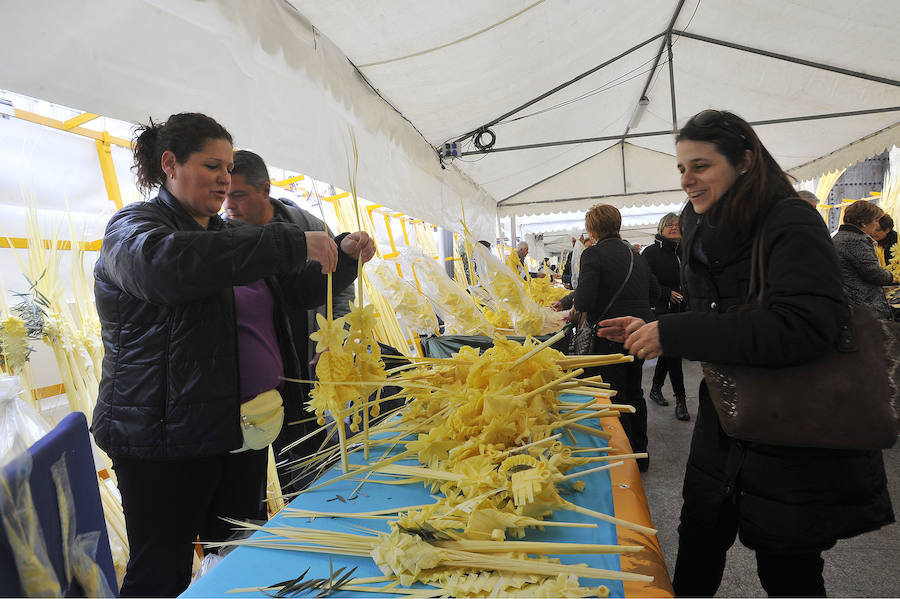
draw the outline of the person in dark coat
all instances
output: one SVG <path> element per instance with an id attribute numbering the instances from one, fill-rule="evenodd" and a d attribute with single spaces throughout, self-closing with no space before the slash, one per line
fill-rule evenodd
<path id="1" fill-rule="evenodd" d="M 893 274 L 882 267 L 876 254 L 875 243 L 871 237 L 878 225 L 879 219 L 883 214 L 882 209 L 868 201 L 860 200 L 845 208 L 843 223 L 832 239 L 837 252 L 844 288 L 851 305 L 861 305 L 871 310 L 875 317 L 884 320 L 892 320 L 892 313 L 884 292 L 883 286 L 891 284 L 894 279 Z"/>
<path id="2" fill-rule="evenodd" d="M 232 137 L 218 122 L 203 114 L 185 113 L 139 128 L 134 145 L 136 175 L 142 190 L 159 189 L 157 198 L 128 205 L 116 213 L 108 223 L 95 271 L 95 295 L 104 346 L 103 370 L 91 427 L 96 443 L 112 460 L 124 511 L 131 555 L 120 595 L 177 597 L 190 583 L 194 539 L 223 540 L 232 534 L 220 515 L 243 520 L 266 518 L 263 505 L 267 449 L 242 451 L 241 404 L 264 392 L 279 389 L 285 402 L 300 401 L 295 388 L 281 379 L 298 375 L 298 363 L 285 313 L 284 293 L 303 295 L 311 308 L 325 301 L 325 273 L 332 272 L 339 286 L 354 281 L 358 258 L 373 245 L 367 235 L 358 233 L 333 239 L 325 233 L 302 231 L 296 224 L 274 223 L 261 228 L 228 226 L 217 214 L 228 191 L 233 158 Z"/>
<path id="3" fill-rule="evenodd" d="M 894 255 L 894 247 L 898 242 L 898 235 L 894 228 L 894 222 L 891 216 L 885 213 L 881 217 L 878 221 L 878 225 L 871 236 L 877 243 L 877 250 L 880 250 L 880 261 L 883 267 L 889 264 Z"/>
<path id="4" fill-rule="evenodd" d="M 695 360 L 768 367 L 799 364 L 815 359 L 836 345 L 838 315 L 846 312 L 837 256 L 822 218 L 808 203 L 796 198 L 789 180 L 745 121 L 730 113 L 710 110 L 694 115 L 676 137 L 677 162 L 689 203 L 682 212 L 683 272 L 689 311 L 664 315 L 651 324 L 629 317 L 604 321 L 599 334 L 622 341 L 634 356 L 647 359 L 667 352 Z M 759 579 L 769 596 L 825 596 L 822 553 L 841 539 L 871 531 L 894 521 L 881 452 L 773 446 L 730 438 L 723 431 L 704 380 L 684 482 L 678 553 L 673 584 L 678 596 L 713 596 L 720 585 L 728 550 L 736 538 L 756 553 Z M 740 309 L 747 301 L 752 242 L 760 227 L 764 227 L 763 255 L 767 257 L 766 303 L 756 309 Z"/>
<path id="5" fill-rule="evenodd" d="M 683 311 L 684 301 L 681 284 L 680 259 L 680 246 L 681 234 L 678 214 L 668 213 L 658 222 L 658 231 L 653 244 L 648 246 L 642 253 L 660 284 L 661 291 L 654 307 L 657 317 L 669 313 L 677 313 Z M 672 355 L 660 355 L 657 360 L 649 396 L 652 401 L 662 406 L 670 405 L 661 392 L 667 373 L 670 378 L 676 401 L 675 415 L 678 420 L 689 421 L 690 417 L 687 409 L 681 357 Z"/>
<path id="6" fill-rule="evenodd" d="M 595 323 L 602 318 L 638 313 L 645 319 L 652 319 L 650 303 L 659 294 L 659 287 L 647 263 L 635 249 L 620 238 L 621 214 L 615 206 L 599 204 L 591 208 L 585 216 L 586 228 L 593 242 L 581 255 L 578 285 L 574 293 L 574 309 L 587 315 L 587 323 Z M 616 401 L 634 406 L 635 414 L 621 413 L 621 422 L 634 452 L 647 451 L 647 419 L 646 404 L 641 387 L 642 360 L 636 359 L 631 363 L 602 366 L 584 376 L 599 375 L 618 392 Z M 598 354 L 625 353 L 622 343 L 598 338 L 591 352 Z M 637 461 L 641 471 L 647 471 L 650 458 L 642 458 Z M 615 296 L 620 287 L 622 292 Z"/>

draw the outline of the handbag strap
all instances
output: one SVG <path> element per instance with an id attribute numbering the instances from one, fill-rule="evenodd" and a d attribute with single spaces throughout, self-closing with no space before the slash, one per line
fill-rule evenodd
<path id="1" fill-rule="evenodd" d="M 622 283 L 609 302 L 604 310 L 598 318 L 596 322 L 591 325 L 592 327 L 604 319 L 606 315 L 623 291 L 629 280 L 633 271 L 634 261 L 634 255 L 635 251 L 626 241 L 621 242 L 625 245 L 629 252 L 630 261 L 628 270 L 625 278 Z"/>

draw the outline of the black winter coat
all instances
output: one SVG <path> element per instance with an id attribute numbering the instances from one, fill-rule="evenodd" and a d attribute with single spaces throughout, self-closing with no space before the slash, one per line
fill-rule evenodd
<path id="1" fill-rule="evenodd" d="M 317 264 L 307 261 L 305 236 L 298 226 L 278 223 L 260 227 L 232 227 L 215 215 L 204 230 L 163 187 L 156 199 L 130 205 L 117 212 L 108 223 L 99 259 L 95 266 L 95 293 L 105 352 L 102 377 L 92 427 L 97 444 L 114 458 L 172 459 L 221 455 L 242 445 L 239 423 L 240 390 L 233 286 L 246 285 L 265 277 L 276 301 L 276 323 L 287 376 L 298 370 L 281 292 L 306 299 L 310 309 L 324 302 L 326 289 Z M 336 283 L 345 285 L 356 277 L 355 261 L 340 253 Z M 298 392 L 285 397 L 286 401 L 299 401 Z"/>
<path id="2" fill-rule="evenodd" d="M 680 254 L 679 242 L 671 240 L 657 234 L 653 243 L 645 248 L 641 254 L 647 262 L 659 283 L 660 293 L 655 303 L 654 307 L 657 315 L 673 312 L 679 312 L 683 310 L 683 304 L 671 304 L 671 291 L 682 293 Z"/>
<path id="3" fill-rule="evenodd" d="M 609 235 L 584 251 L 581 256 L 578 284 L 574 297 L 574 307 L 581 312 L 587 312 L 589 322 L 595 322 L 600 318 L 610 318 L 629 315 L 637 316 L 646 320 L 653 320 L 653 315 L 650 308 L 651 302 L 655 302 L 659 293 L 659 285 L 642 256 L 629 244 L 621 240 L 620 235 Z M 631 275 L 621 293 L 605 314 L 603 312 L 627 276 L 630 262 L 629 254 L 634 255 L 634 263 Z"/>
<path id="4" fill-rule="evenodd" d="M 765 366 L 796 364 L 815 359 L 835 344 L 838 312 L 845 304 L 836 255 L 826 227 L 815 209 L 799 199 L 778 202 L 767 221 L 763 254 L 767 259 L 766 302 L 758 309 L 738 309 L 747 301 L 752 239 L 751 235 L 717 235 L 717 231 L 703 225 L 689 204 L 683 217 L 683 274 L 691 310 L 659 318 L 660 339 L 664 353 L 705 361 Z M 840 540 L 880 527 L 894 520 L 880 452 L 778 447 L 734 440 L 723 433 L 704 380 L 700 390 L 700 402 L 684 484 L 683 527 L 715 527 L 718 514 L 725 502 L 736 502 L 740 515 L 739 530 L 742 542 L 749 547 L 778 553 L 823 550 Z"/>

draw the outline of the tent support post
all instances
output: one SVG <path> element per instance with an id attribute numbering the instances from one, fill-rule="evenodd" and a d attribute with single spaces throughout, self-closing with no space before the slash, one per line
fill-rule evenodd
<path id="1" fill-rule="evenodd" d="M 587 143 L 618 140 L 633 138 L 661 136 L 666 135 L 673 135 L 671 130 L 645 132 L 611 136 L 555 141 L 496 148 L 486 151 L 473 150 L 461 153 L 460 156 L 477 155 L 507 151 L 511 151 Z M 889 107 L 813 115 L 756 121 L 750 122 L 750 126 L 756 126 L 836 118 L 849 117 L 900 111 L 900 106 Z"/>
<path id="2" fill-rule="evenodd" d="M 123 207 L 123 203 L 111 152 L 110 136 L 105 130 L 102 134 L 103 138 L 95 141 L 102 174 L 108 198 L 112 201 L 118 210 Z"/>
<path id="3" fill-rule="evenodd" d="M 814 68 L 820 69 L 884 84 L 900 87 L 900 81 L 884 77 L 866 74 L 861 72 L 798 58 L 778 53 L 729 42 L 678 30 L 672 30 L 672 34 L 730 48 L 781 60 Z"/>
<path id="4" fill-rule="evenodd" d="M 668 64 L 672 118 L 673 133 L 678 131 L 677 120 L 676 101 L 674 75 L 673 64 L 672 37 L 671 38 L 671 31 L 667 36 L 668 60 Z"/>

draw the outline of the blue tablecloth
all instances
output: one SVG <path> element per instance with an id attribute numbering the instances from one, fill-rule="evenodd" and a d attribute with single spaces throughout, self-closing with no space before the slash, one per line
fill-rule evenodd
<path id="1" fill-rule="evenodd" d="M 186 590 L 180 597 L 222 597 L 232 588 L 259 587 L 297 577 L 309 566 L 307 579 L 329 576 L 329 555 L 250 547 L 238 547 L 224 558 L 216 567 Z M 407 506 L 435 502 L 423 484 L 389 485 L 366 483 L 354 500 L 349 500 L 359 482 L 344 480 L 298 497 L 288 506 L 319 511 L 346 512 L 371 511 L 393 506 Z M 543 532 L 529 527 L 526 540 L 578 543 L 617 544 L 616 528 L 611 524 L 569 511 L 557 511 L 553 518 L 561 521 L 598 523 L 598 528 L 571 528 L 547 527 Z M 609 514 L 614 513 L 609 471 L 601 471 L 583 478 L 586 485 L 583 492 L 563 496 L 575 504 Z M 356 533 L 353 525 L 387 531 L 388 526 L 385 520 L 315 518 L 311 523 L 308 518 L 288 518 L 282 510 L 266 526 L 293 526 Z M 556 555 L 563 563 L 584 564 L 597 568 L 621 571 L 618 554 Z M 370 558 L 335 555 L 330 557 L 334 568 L 358 566 L 354 577 L 370 577 L 383 575 Z M 581 579 L 582 586 L 607 585 L 611 597 L 625 597 L 621 581 Z M 607 443 L 598 437 L 576 433 L 579 447 L 602 447 Z M 234 597 L 266 597 L 262 592 L 228 594 Z M 340 467 L 336 466 L 320 480 L 324 481 L 339 475 Z M 361 451 L 350 456 L 351 463 L 359 464 L 364 462 Z M 333 595 L 337 597 L 359 596 L 359 593 L 340 592 Z M 582 396 L 561 396 L 567 401 L 583 401 Z M 380 456 L 376 449 L 371 452 L 373 459 Z M 341 502 L 336 495 L 341 495 L 348 503 Z M 585 470 L 597 464 L 578 468 Z M 265 536 L 260 531 L 254 536 Z"/>

